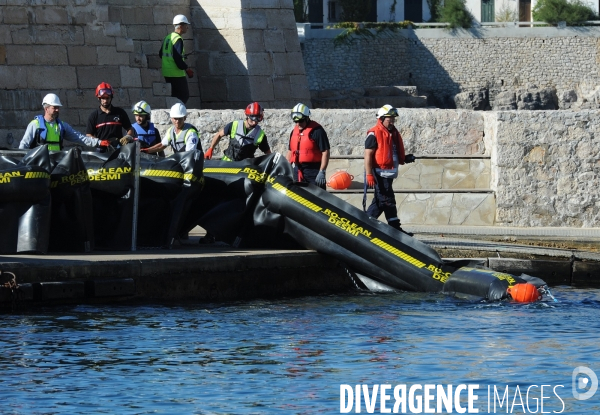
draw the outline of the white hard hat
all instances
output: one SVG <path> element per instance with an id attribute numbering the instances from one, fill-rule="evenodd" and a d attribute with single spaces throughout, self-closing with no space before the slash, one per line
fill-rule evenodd
<path id="1" fill-rule="evenodd" d="M 177 15 L 176 15 L 173 20 L 173 25 L 177 25 L 182 23 L 190 25 L 189 21 L 188 20 L 185 15 L 181 14 Z"/>
<path id="2" fill-rule="evenodd" d="M 151 113 L 151 109 L 150 105 L 146 102 L 142 100 L 135 104 L 132 109 L 133 114 L 138 115 L 150 115 Z"/>
<path id="3" fill-rule="evenodd" d="M 379 109 L 377 113 L 377 118 L 384 117 L 396 117 L 398 116 L 398 112 L 396 108 L 390 105 L 385 105 Z"/>
<path id="4" fill-rule="evenodd" d="M 310 116 L 310 109 L 305 105 L 301 103 L 297 103 L 299 104 L 295 105 L 291 112 L 291 116 L 294 121 L 298 121 L 308 117 Z"/>
<path id="5" fill-rule="evenodd" d="M 56 94 L 51 93 L 49 94 L 48 94 L 43 98 L 42 105 L 58 106 L 62 106 L 62 105 L 59 98 Z"/>
<path id="6" fill-rule="evenodd" d="M 186 107 L 182 104 L 180 103 L 176 103 L 171 107 L 170 112 L 170 117 L 175 118 L 179 118 L 184 117 L 187 115 L 187 111 Z"/>

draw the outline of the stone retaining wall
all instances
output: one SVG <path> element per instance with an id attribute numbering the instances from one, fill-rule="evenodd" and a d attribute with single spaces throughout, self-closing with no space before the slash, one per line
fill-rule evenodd
<path id="1" fill-rule="evenodd" d="M 335 46 L 333 39 L 342 30 L 308 30 L 303 41 L 304 59 L 310 90 L 342 89 L 383 85 L 414 85 L 422 92 L 429 92 L 440 98 L 451 96 L 464 91 L 476 91 L 480 88 L 487 87 L 494 91 L 534 84 L 538 86 L 555 88 L 559 94 L 569 90 L 575 90 L 580 94 L 592 97 L 600 86 L 599 47 L 600 29 L 593 27 L 571 28 L 485 28 L 480 27 L 470 30 L 423 29 L 401 30 L 395 33 L 387 33 L 375 38 L 356 38 L 350 45 Z"/>
<path id="2" fill-rule="evenodd" d="M 488 137 L 484 137 L 484 119 L 479 111 L 455 110 L 406 109 L 401 111 L 396 123 L 402 133 L 407 151 L 422 154 L 490 155 L 490 143 Z M 364 151 L 364 140 L 366 131 L 376 123 L 376 110 L 316 109 L 311 111 L 311 118 L 321 124 L 328 133 L 332 155 L 362 155 Z M 230 121 L 243 116 L 243 110 L 192 110 L 187 120 L 201 130 L 203 149 L 209 144 L 212 135 Z M 286 152 L 290 133 L 294 125 L 290 117 L 290 110 L 272 110 L 265 111 L 265 119 L 261 124 L 265 131 L 273 151 Z M 167 110 L 156 110 L 152 116 L 162 134 L 167 129 L 170 122 Z M 221 155 L 226 145 L 226 140 L 222 140 L 220 151 L 214 154 Z"/>

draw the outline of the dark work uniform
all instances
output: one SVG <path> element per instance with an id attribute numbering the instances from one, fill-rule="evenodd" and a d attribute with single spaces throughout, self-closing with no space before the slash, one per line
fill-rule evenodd
<path id="1" fill-rule="evenodd" d="M 246 159 L 255 157 L 256 146 L 252 145 L 244 145 L 240 147 L 240 152 L 237 156 L 235 161 L 238 161 Z M 265 154 L 270 151 L 270 146 L 269 146 L 266 134 L 265 134 L 261 142 L 259 143 L 258 148 Z M 224 128 L 225 137 L 229 138 L 229 140 L 236 140 L 231 138 L 231 133 L 233 125 L 233 122 L 229 122 Z M 244 127 L 244 131 L 246 134 L 253 130 L 246 131 L 245 125 Z M 238 121 L 238 123 L 243 123 L 243 121 Z M 229 145 L 233 145 L 231 142 Z"/>
<path id="2" fill-rule="evenodd" d="M 377 174 L 373 174 L 376 184 L 374 190 L 374 198 L 367 210 L 367 214 L 372 217 L 377 218 L 384 212 L 386 219 L 391 226 L 397 229 L 400 229 L 400 222 L 398 218 L 395 196 L 392 186 L 394 179 L 381 177 Z M 374 134 L 370 133 L 365 140 L 365 148 L 375 150 L 378 148 L 377 140 Z"/>
<path id="3" fill-rule="evenodd" d="M 111 106 L 110 111 L 108 114 L 104 112 L 99 108 L 90 114 L 86 128 L 86 134 L 90 134 L 101 140 L 115 141 L 124 136 L 123 130 L 127 131 L 132 128 L 132 125 L 127 114 L 122 108 Z M 112 145 L 117 146 L 118 142 Z"/>

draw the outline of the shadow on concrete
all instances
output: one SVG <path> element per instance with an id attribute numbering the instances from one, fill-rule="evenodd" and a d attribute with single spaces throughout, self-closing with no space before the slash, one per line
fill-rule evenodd
<path id="1" fill-rule="evenodd" d="M 205 10 L 196 3 L 192 3 L 190 7 L 194 38 L 194 47 L 196 58 L 196 68 L 198 75 L 202 107 L 208 109 L 245 108 L 251 98 L 251 91 L 249 82 L 247 65 L 236 55 L 236 51 L 244 53 L 244 39 L 240 29 L 234 25 L 222 30 L 205 11 Z M 223 19 L 227 22 L 227 16 Z M 226 38 L 223 34 L 227 34 Z"/>
<path id="2" fill-rule="evenodd" d="M 407 79 L 408 84 L 416 86 L 420 93 L 425 93 L 429 96 L 430 104 L 439 108 L 450 109 L 455 108 L 453 96 L 461 91 L 460 86 L 440 63 L 437 58 L 428 48 L 421 39 L 416 36 L 413 30 L 406 30 L 405 35 L 406 44 L 405 57 L 406 66 L 403 71 Z"/>

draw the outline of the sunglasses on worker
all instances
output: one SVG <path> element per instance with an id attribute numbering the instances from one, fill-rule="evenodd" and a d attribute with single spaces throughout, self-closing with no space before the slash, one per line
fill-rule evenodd
<path id="1" fill-rule="evenodd" d="M 248 115 L 247 118 L 255 122 L 259 122 L 261 120 L 260 116 L 254 115 Z"/>

